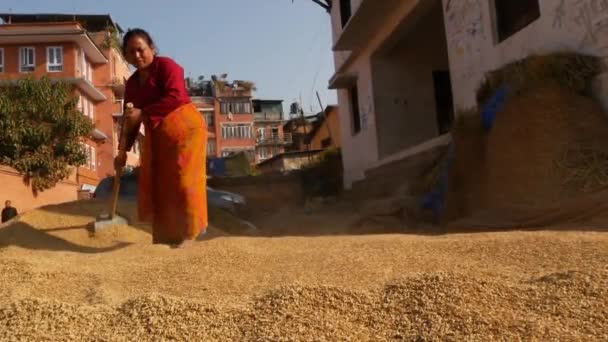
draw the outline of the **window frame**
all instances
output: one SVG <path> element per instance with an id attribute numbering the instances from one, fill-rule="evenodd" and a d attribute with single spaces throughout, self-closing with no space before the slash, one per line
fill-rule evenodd
<path id="1" fill-rule="evenodd" d="M 240 124 L 224 124 L 221 126 L 222 138 L 225 139 L 238 139 L 243 140 L 252 139 L 253 135 L 252 131 L 253 129 L 251 124 Z"/>
<path id="2" fill-rule="evenodd" d="M 47 72 L 52 73 L 64 72 L 64 58 L 63 47 L 61 46 L 47 46 L 46 50 L 47 54 Z M 57 60 L 57 56 L 61 56 L 60 57 L 60 62 L 58 63 L 53 63 L 56 61 L 51 61 L 51 51 L 55 51 L 55 60 Z M 59 69 L 55 70 L 51 70 L 52 67 L 59 67 Z M 57 55 L 57 51 L 60 53 Z"/>
<path id="3" fill-rule="evenodd" d="M 4 51 L 5 51 L 3 47 L 0 47 L 0 73 L 3 73 L 4 71 L 5 64 L 4 59 L 5 61 L 5 55 Z"/>
<path id="4" fill-rule="evenodd" d="M 19 72 L 22 73 L 31 73 L 35 72 L 36 64 L 36 48 L 32 46 L 21 46 L 19 49 Z M 25 65 L 23 64 L 24 54 L 25 51 L 29 51 L 31 50 L 32 52 L 32 62 L 31 66 L 30 64 Z M 26 70 L 23 68 L 31 68 L 31 70 Z M 28 56 L 26 57 L 29 57 L 29 53 Z"/>
<path id="5" fill-rule="evenodd" d="M 519 22 L 514 21 L 507 25 L 504 23 L 505 15 L 504 5 L 508 3 L 512 5 L 512 0 L 492 0 L 492 10 L 494 25 L 494 32 L 496 44 L 500 44 L 520 32 L 527 27 L 538 20 L 542 15 L 539 0 L 534 0 L 530 4 L 532 12 L 522 12 L 520 17 L 516 18 Z M 530 18 L 527 18 L 524 22 L 525 15 L 530 15 Z M 505 28 L 509 26 L 509 30 Z"/>

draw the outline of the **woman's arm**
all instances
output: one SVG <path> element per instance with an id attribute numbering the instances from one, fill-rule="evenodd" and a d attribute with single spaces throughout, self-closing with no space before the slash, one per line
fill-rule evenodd
<path id="1" fill-rule="evenodd" d="M 122 125 L 126 125 L 126 119 L 125 115 L 127 115 L 126 104 L 133 101 L 133 90 L 129 88 L 134 84 L 131 82 L 127 82 L 125 89 L 125 97 L 124 101 L 125 105 L 123 108 L 123 114 L 121 126 L 121 134 L 126 134 L 125 143 L 126 141 L 125 151 L 131 151 L 136 140 L 137 139 L 141 122 L 134 127 L 131 127 L 127 130 L 122 129 Z M 120 145 L 120 139 L 119 142 Z"/>

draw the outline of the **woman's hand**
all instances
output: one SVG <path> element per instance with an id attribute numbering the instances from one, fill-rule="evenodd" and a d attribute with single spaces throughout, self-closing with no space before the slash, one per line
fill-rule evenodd
<path id="1" fill-rule="evenodd" d="M 124 124 L 126 124 L 127 131 L 130 132 L 139 127 L 143 119 L 143 117 L 142 110 L 138 108 L 127 108 L 125 111 Z"/>
<path id="2" fill-rule="evenodd" d="M 114 162 L 114 166 L 115 170 L 118 170 L 123 168 L 126 164 L 127 156 L 126 152 L 119 152 L 117 156 L 115 157 Z"/>

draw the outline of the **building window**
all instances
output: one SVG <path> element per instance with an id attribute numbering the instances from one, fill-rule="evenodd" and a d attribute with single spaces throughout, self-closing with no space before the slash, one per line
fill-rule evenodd
<path id="1" fill-rule="evenodd" d="M 222 137 L 226 139 L 252 139 L 252 128 L 250 124 L 236 124 L 234 125 L 222 125 Z"/>
<path id="2" fill-rule="evenodd" d="M 252 109 L 250 101 L 229 101 L 225 102 L 220 102 L 220 110 L 221 114 L 230 114 L 228 113 L 237 114 L 252 114 Z"/>
<path id="3" fill-rule="evenodd" d="M 78 107 L 82 114 L 88 117 L 92 120 L 94 120 L 94 111 L 95 109 L 94 104 L 85 97 L 79 96 Z"/>
<path id="4" fill-rule="evenodd" d="M 20 72 L 33 72 L 35 69 L 35 49 L 32 47 L 21 47 L 19 51 L 20 53 Z"/>
<path id="5" fill-rule="evenodd" d="M 90 159 L 89 157 L 90 164 L 89 168 L 92 170 L 96 170 L 96 148 L 92 146 L 90 146 Z"/>
<path id="6" fill-rule="evenodd" d="M 214 114 L 211 112 L 206 112 L 200 111 L 204 118 L 205 122 L 208 127 L 210 127 L 214 126 Z"/>
<path id="7" fill-rule="evenodd" d="M 266 129 L 262 127 L 257 129 L 257 137 L 262 140 L 264 140 L 266 137 Z"/>
<path id="8" fill-rule="evenodd" d="M 358 89 L 356 85 L 349 90 L 349 97 L 351 109 L 352 117 L 352 126 L 353 134 L 358 134 L 361 130 L 361 125 L 360 112 L 358 94 Z"/>
<path id="9" fill-rule="evenodd" d="M 86 60 L 86 57 L 83 49 L 79 49 L 79 56 L 80 72 L 82 77 L 86 80 L 90 82 L 92 82 L 92 72 L 93 72 L 91 64 Z"/>
<path id="10" fill-rule="evenodd" d="M 47 72 L 59 72 L 63 71 L 63 51 L 62 47 L 47 47 Z"/>
<path id="11" fill-rule="evenodd" d="M 540 8 L 538 0 L 494 0 L 495 7 L 496 23 L 498 38 L 498 42 L 500 43 L 524 28 L 539 18 L 540 18 Z"/>
<path id="12" fill-rule="evenodd" d="M 96 148 L 85 143 L 81 144 L 86 157 L 86 162 L 84 166 L 85 167 L 91 170 L 96 170 Z"/>
<path id="13" fill-rule="evenodd" d="M 207 149 L 207 155 L 210 156 L 214 156 L 216 152 L 216 140 L 214 139 L 210 139 L 208 140 Z"/>
<path id="14" fill-rule="evenodd" d="M 87 101 L 88 103 L 89 108 L 88 113 L 89 118 L 91 118 L 91 120 L 94 120 L 95 115 L 95 108 L 94 104 L 90 101 Z"/>
<path id="15" fill-rule="evenodd" d="M 341 22 L 342 28 L 344 28 L 348 22 L 352 14 L 351 4 L 351 0 L 340 0 L 340 12 Z"/>
<path id="16" fill-rule="evenodd" d="M 4 49 L 2 48 L 0 48 L 0 72 L 4 72 Z"/>

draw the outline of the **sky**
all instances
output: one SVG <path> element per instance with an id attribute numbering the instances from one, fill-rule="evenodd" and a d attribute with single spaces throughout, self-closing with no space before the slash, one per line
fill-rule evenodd
<path id="1" fill-rule="evenodd" d="M 210 80 L 210 75 L 227 73 L 229 80 L 237 79 L 254 81 L 258 90 L 253 96 L 263 99 L 282 99 L 287 110 L 290 103 L 302 97 L 304 112 L 317 112 L 320 108 L 315 91 L 319 92 L 323 106 L 336 103 L 336 92 L 327 89 L 328 81 L 334 72 L 329 14 L 310 0 L 269 0 L 1 0 L 0 11 L 16 13 L 53 13 L 108 14 L 125 29 L 139 27 L 149 31 L 159 49 L 159 54 L 173 58 L 184 67 L 186 75 L 194 78 L 204 74 Z"/>

